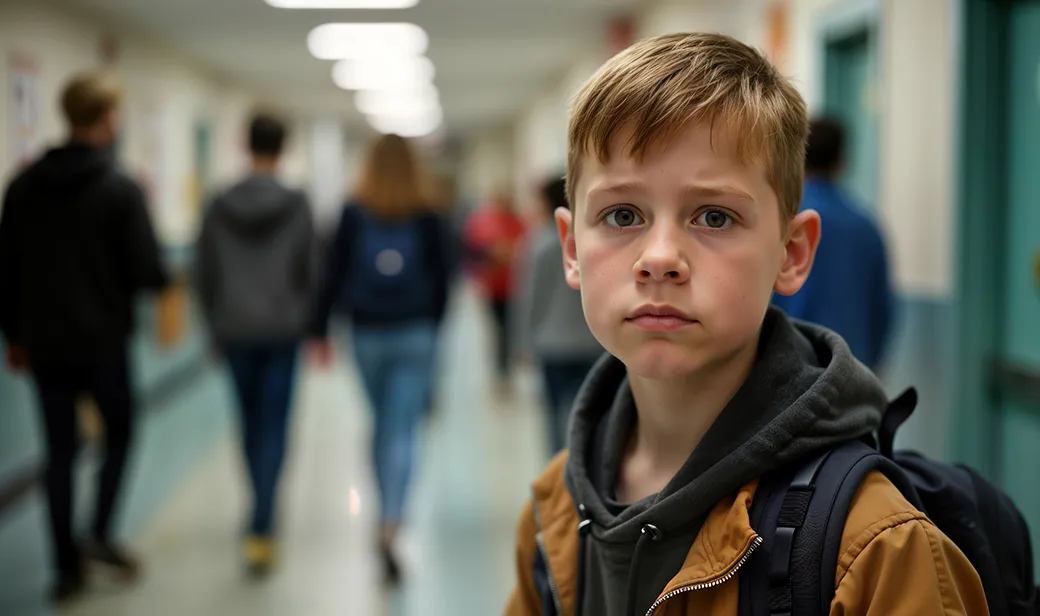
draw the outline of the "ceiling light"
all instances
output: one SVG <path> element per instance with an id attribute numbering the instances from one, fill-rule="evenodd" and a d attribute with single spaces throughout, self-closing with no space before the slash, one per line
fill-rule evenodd
<path id="1" fill-rule="evenodd" d="M 403 90 L 361 90 L 355 96 L 355 105 L 360 112 L 367 115 L 381 114 L 394 115 L 405 115 L 424 112 L 439 107 L 439 96 L 435 87 L 429 86 L 424 88 Z"/>
<path id="2" fill-rule="evenodd" d="M 309 33 L 307 42 L 309 51 L 315 58 L 325 60 L 336 60 L 352 58 L 395 56 L 418 56 L 425 53 L 429 42 L 426 32 L 417 25 L 409 23 L 328 23 L 316 27 Z"/>
<path id="3" fill-rule="evenodd" d="M 348 90 L 415 90 L 430 86 L 433 82 L 435 71 L 432 61 L 425 57 L 384 57 L 359 60 L 342 60 L 333 65 L 332 78 L 337 87 Z"/>
<path id="4" fill-rule="evenodd" d="M 418 4 L 419 0 L 264 0 L 267 4 L 275 8 L 292 9 L 402 9 L 414 7 Z"/>

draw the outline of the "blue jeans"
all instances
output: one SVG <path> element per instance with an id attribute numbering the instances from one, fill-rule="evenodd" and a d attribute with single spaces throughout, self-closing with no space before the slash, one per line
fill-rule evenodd
<path id="1" fill-rule="evenodd" d="M 568 425 L 571 410 L 578 393 L 588 373 L 598 358 L 592 357 L 585 359 L 543 359 L 542 364 L 545 391 L 548 410 L 547 416 L 549 443 L 553 454 L 567 447 Z"/>
<path id="2" fill-rule="evenodd" d="M 253 509 L 250 531 L 255 536 L 270 536 L 273 531 L 277 489 L 285 455 L 289 416 L 294 388 L 297 357 L 297 343 L 237 343 L 228 345 L 223 350 L 235 384 L 240 405 L 244 450 L 253 496 Z"/>
<path id="3" fill-rule="evenodd" d="M 374 415 L 373 461 L 380 495 L 382 524 L 398 524 L 402 520 L 412 470 L 417 430 L 423 416 L 432 382 L 436 340 L 436 326 L 432 321 L 390 326 L 355 326 L 353 339 L 358 368 Z"/>

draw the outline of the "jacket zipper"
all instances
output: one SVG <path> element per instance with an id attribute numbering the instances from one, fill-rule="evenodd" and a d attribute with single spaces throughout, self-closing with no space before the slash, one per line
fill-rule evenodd
<path id="1" fill-rule="evenodd" d="M 655 611 L 665 602 L 681 594 L 691 591 L 708 589 L 722 584 L 732 579 L 755 551 L 762 544 L 763 540 L 760 536 L 756 536 L 748 548 L 732 568 L 723 576 L 710 581 L 678 588 L 661 597 L 653 603 L 647 612 L 645 616 L 652 616 Z"/>
<path id="2" fill-rule="evenodd" d="M 538 532 L 535 537 L 538 548 L 545 564 L 548 583 L 553 599 L 557 615 L 563 616 L 562 603 L 559 596 L 547 553 L 541 532 Z"/>

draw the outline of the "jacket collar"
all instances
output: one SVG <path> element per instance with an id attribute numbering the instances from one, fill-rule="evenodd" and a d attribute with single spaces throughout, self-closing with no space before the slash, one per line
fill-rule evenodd
<path id="1" fill-rule="evenodd" d="M 749 513 L 758 480 L 744 486 L 735 494 L 720 501 L 710 512 L 689 551 L 683 566 L 664 588 L 658 600 L 662 602 L 672 593 L 716 585 L 731 578 L 757 546 L 759 538 L 751 526 Z M 573 614 L 577 581 L 578 525 L 581 520 L 562 478 L 566 457 L 562 455 L 552 463 L 547 471 L 533 486 L 534 519 L 539 530 L 539 546 L 548 565 L 564 614 Z"/>

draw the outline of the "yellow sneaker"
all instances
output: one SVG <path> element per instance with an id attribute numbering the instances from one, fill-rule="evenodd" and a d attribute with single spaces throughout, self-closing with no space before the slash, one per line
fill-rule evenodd
<path id="1" fill-rule="evenodd" d="M 269 538 L 261 537 L 250 537 L 245 541 L 244 550 L 248 572 L 254 577 L 262 577 L 269 573 L 274 564 L 276 553 L 274 541 Z"/>

